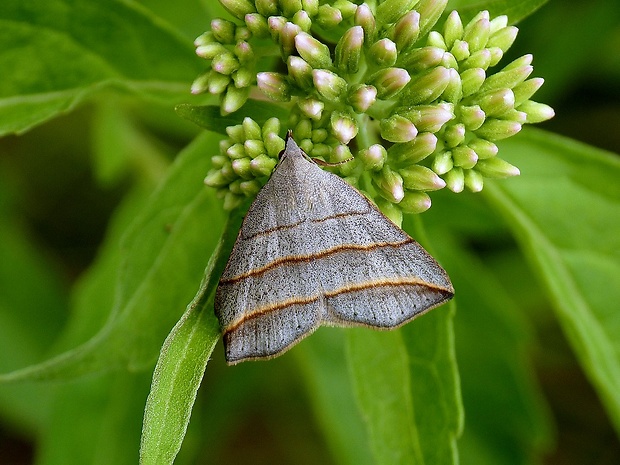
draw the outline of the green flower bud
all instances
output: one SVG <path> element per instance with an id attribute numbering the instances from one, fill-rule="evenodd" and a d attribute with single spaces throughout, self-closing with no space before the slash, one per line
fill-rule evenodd
<path id="1" fill-rule="evenodd" d="M 488 66 L 492 67 L 496 66 L 503 57 L 503 51 L 498 47 L 487 47 L 486 49 L 488 50 L 491 56 L 490 65 Z"/>
<path id="2" fill-rule="evenodd" d="M 290 18 L 303 8 L 301 0 L 279 0 L 279 4 L 284 16 Z"/>
<path id="3" fill-rule="evenodd" d="M 305 32 L 309 32 L 312 25 L 312 21 L 310 17 L 306 11 L 300 10 L 292 17 L 292 22 L 297 25 Z"/>
<path id="4" fill-rule="evenodd" d="M 247 156 L 245 150 L 243 143 L 236 143 L 232 145 L 226 150 L 226 153 L 230 159 L 234 160 L 237 159 L 245 158 Z"/>
<path id="5" fill-rule="evenodd" d="M 513 88 L 513 92 L 515 96 L 515 107 L 519 108 L 521 104 L 529 100 L 542 85 L 544 82 L 544 78 L 533 78 L 523 82 L 519 84 Z"/>
<path id="6" fill-rule="evenodd" d="M 442 49 L 442 50 L 446 51 L 448 47 L 447 46 L 442 35 L 439 32 L 435 31 L 430 31 L 427 37 L 427 45 Z"/>
<path id="7" fill-rule="evenodd" d="M 458 123 L 447 126 L 444 132 L 443 137 L 445 144 L 448 148 L 452 148 L 457 146 L 463 143 L 465 139 L 466 131 L 465 125 L 462 123 Z"/>
<path id="8" fill-rule="evenodd" d="M 332 63 L 329 48 L 324 44 L 305 32 L 301 32 L 295 36 L 295 45 L 300 56 L 315 69 L 331 67 Z"/>
<path id="9" fill-rule="evenodd" d="M 233 194 L 242 195 L 243 193 L 240 188 L 241 180 L 242 179 L 237 179 L 229 184 L 228 187 L 229 191 L 233 193 Z"/>
<path id="10" fill-rule="evenodd" d="M 252 34 L 254 36 L 258 38 L 265 38 L 270 36 L 270 32 L 266 17 L 258 13 L 253 13 L 245 16 L 244 20 L 246 25 Z"/>
<path id="11" fill-rule="evenodd" d="M 464 169 L 468 169 L 473 168 L 476 164 L 478 160 L 478 156 L 474 150 L 467 146 L 460 146 L 452 149 L 452 157 L 454 165 L 460 167 Z"/>
<path id="12" fill-rule="evenodd" d="M 419 162 L 434 152 L 437 146 L 438 139 L 433 133 L 419 133 L 413 140 L 405 143 L 398 143 L 391 146 L 388 150 L 388 155 L 398 166 L 408 166 Z"/>
<path id="13" fill-rule="evenodd" d="M 224 46 L 219 43 L 210 43 L 201 45 L 196 48 L 196 53 L 199 57 L 207 59 L 212 59 L 221 54 L 227 52 L 227 50 Z"/>
<path id="14" fill-rule="evenodd" d="M 463 191 L 464 187 L 464 173 L 462 169 L 458 167 L 456 167 L 451 170 L 445 174 L 444 178 L 445 178 L 446 185 L 451 191 L 455 193 L 459 193 Z"/>
<path id="15" fill-rule="evenodd" d="M 233 72 L 239 68 L 239 62 L 233 54 L 229 52 L 225 52 L 218 55 L 212 60 L 211 66 L 214 71 L 221 74 L 229 75 Z"/>
<path id="16" fill-rule="evenodd" d="M 245 142 L 245 134 L 243 126 L 240 124 L 238 125 L 230 126 L 226 127 L 226 132 L 228 136 L 232 141 L 233 143 L 242 144 Z"/>
<path id="17" fill-rule="evenodd" d="M 441 63 L 445 52 L 443 49 L 436 47 L 429 47 L 415 48 L 410 51 L 400 55 L 397 61 L 399 65 L 413 72 L 417 72 L 434 67 Z"/>
<path id="18" fill-rule="evenodd" d="M 251 32 L 247 27 L 243 26 L 237 26 L 236 28 L 234 41 L 237 42 L 243 41 L 247 42 L 252 36 Z"/>
<path id="19" fill-rule="evenodd" d="M 367 170 L 378 171 L 382 169 L 387 158 L 387 151 L 382 145 L 378 144 L 374 144 L 369 147 L 360 151 L 357 156 Z"/>
<path id="20" fill-rule="evenodd" d="M 369 50 L 369 56 L 375 65 L 382 67 L 389 67 L 395 64 L 398 54 L 396 44 L 389 39 L 385 38 L 373 43 Z"/>
<path id="21" fill-rule="evenodd" d="M 463 34 L 463 25 L 460 17 L 457 11 L 455 10 L 448 15 L 443 27 L 443 32 L 444 40 L 448 49 L 452 48 L 457 40 L 461 41 Z"/>
<path id="22" fill-rule="evenodd" d="M 250 89 L 249 87 L 243 88 L 238 88 L 233 85 L 228 85 L 226 92 L 223 96 L 220 106 L 222 115 L 226 115 L 230 113 L 234 112 L 240 108 L 244 105 L 248 98 Z"/>
<path id="23" fill-rule="evenodd" d="M 371 44 L 374 43 L 377 32 L 376 27 L 376 21 L 374 16 L 369 6 L 365 2 L 364 4 L 359 5 L 356 11 L 354 19 L 355 24 L 361 26 L 364 31 L 364 37 L 367 44 Z"/>
<path id="24" fill-rule="evenodd" d="M 291 97 L 291 87 L 285 76 L 279 73 L 271 72 L 262 72 L 257 74 L 257 84 L 260 90 L 271 99 L 278 101 L 289 101 Z"/>
<path id="25" fill-rule="evenodd" d="M 253 82 L 254 77 L 254 73 L 247 68 L 241 68 L 231 74 L 231 77 L 234 82 L 234 85 L 239 88 L 249 87 Z"/>
<path id="26" fill-rule="evenodd" d="M 363 113 L 367 111 L 373 103 L 375 103 L 377 96 L 377 90 L 374 86 L 370 85 L 359 84 L 354 87 L 350 93 L 347 101 L 357 113 Z"/>
<path id="27" fill-rule="evenodd" d="M 463 40 L 469 43 L 469 48 L 471 53 L 474 53 L 484 48 L 489 40 L 490 34 L 490 22 L 488 17 L 483 17 L 475 21 L 470 22 L 465 28 L 463 35 Z"/>
<path id="28" fill-rule="evenodd" d="M 532 72 L 534 68 L 530 65 L 526 65 L 508 69 L 507 68 L 487 78 L 480 89 L 481 92 L 487 92 L 495 89 L 506 88 L 512 88 L 526 79 Z"/>
<path id="29" fill-rule="evenodd" d="M 232 22 L 224 19 L 216 18 L 211 21 L 211 30 L 215 39 L 219 42 L 225 44 L 233 44 L 234 42 L 236 25 Z"/>
<path id="30" fill-rule="evenodd" d="M 376 7 L 376 19 L 379 24 L 390 24 L 395 22 L 402 16 L 411 10 L 418 0 L 385 0 Z"/>
<path id="31" fill-rule="evenodd" d="M 320 157 L 325 158 L 329 156 L 331 154 L 332 150 L 331 146 L 326 144 L 314 144 L 314 146 L 312 150 L 312 156 L 315 157 Z"/>
<path id="32" fill-rule="evenodd" d="M 458 107 L 460 120 L 465 126 L 469 131 L 474 131 L 481 127 L 484 122 L 485 122 L 486 116 L 483 110 L 477 105 L 471 106 L 466 106 L 462 105 Z"/>
<path id="33" fill-rule="evenodd" d="M 406 213 L 414 213 L 416 214 L 421 213 L 427 210 L 431 207 L 431 199 L 426 193 L 422 192 L 410 191 L 406 191 L 401 202 L 397 205 Z"/>
<path id="34" fill-rule="evenodd" d="M 339 163 L 347 161 L 352 159 L 352 155 L 350 150 L 347 145 L 339 145 L 332 151 L 332 155 L 331 159 L 332 163 Z M 341 168 L 345 166 L 350 163 L 345 163 L 345 165 L 342 165 Z"/>
<path id="35" fill-rule="evenodd" d="M 215 39 L 212 31 L 209 31 L 205 32 L 199 36 L 194 40 L 194 46 L 198 48 L 199 47 L 215 43 Z"/>
<path id="36" fill-rule="evenodd" d="M 422 0 L 417 4 L 416 9 L 420 15 L 420 36 L 426 35 L 433 27 L 444 11 L 449 0 Z"/>
<path id="37" fill-rule="evenodd" d="M 261 15 L 265 17 L 269 17 L 277 15 L 280 13 L 279 4 L 278 0 L 255 0 L 256 8 Z"/>
<path id="38" fill-rule="evenodd" d="M 319 143 L 323 142 L 327 139 L 329 135 L 328 131 L 322 128 L 318 128 L 320 129 L 313 129 L 312 132 L 311 140 L 315 143 Z"/>
<path id="39" fill-rule="evenodd" d="M 453 168 L 453 164 L 451 152 L 446 151 L 436 154 L 431 167 L 433 171 L 439 175 L 443 175 L 449 172 Z"/>
<path id="40" fill-rule="evenodd" d="M 280 121 L 277 117 L 272 117 L 265 122 L 261 130 L 261 137 L 262 139 L 266 138 L 268 134 L 274 133 L 277 135 L 280 130 Z"/>
<path id="41" fill-rule="evenodd" d="M 505 15 L 501 15 L 496 17 L 490 21 L 490 27 L 491 35 L 493 35 L 502 29 L 506 28 L 508 24 L 508 17 Z"/>
<path id="42" fill-rule="evenodd" d="M 458 103 L 462 99 L 463 95 L 462 84 L 461 77 L 456 69 L 453 68 L 449 68 L 449 82 L 447 86 L 444 90 L 442 94 L 442 99 L 453 104 Z"/>
<path id="43" fill-rule="evenodd" d="M 450 82 L 451 74 L 449 70 L 441 66 L 438 66 L 419 77 L 409 85 L 401 95 L 401 102 L 408 104 L 430 103 L 439 97 L 444 91 Z"/>
<path id="44" fill-rule="evenodd" d="M 486 78 L 486 74 L 483 68 L 472 68 L 466 70 L 461 73 L 461 79 L 463 95 L 464 98 L 469 96 L 479 91 Z"/>
<path id="45" fill-rule="evenodd" d="M 414 139 L 417 135 L 418 131 L 414 124 L 408 119 L 399 115 L 395 115 L 381 120 L 380 125 L 381 137 L 388 141 L 398 143 L 408 142 Z"/>
<path id="46" fill-rule="evenodd" d="M 343 20 L 341 11 L 327 4 L 319 5 L 318 13 L 316 17 L 316 22 L 321 26 L 325 28 L 331 28 L 336 26 Z"/>
<path id="47" fill-rule="evenodd" d="M 244 16 L 248 14 L 256 12 L 256 10 L 253 3 L 248 0 L 219 0 L 221 4 L 230 14 L 239 19 L 243 20 Z"/>
<path id="48" fill-rule="evenodd" d="M 253 50 L 251 46 L 248 42 L 244 41 L 240 41 L 236 43 L 234 49 L 234 53 L 237 58 L 241 64 L 246 64 L 254 60 L 254 54 Z"/>
<path id="49" fill-rule="evenodd" d="M 496 144 L 487 140 L 478 138 L 475 138 L 469 141 L 468 146 L 475 151 L 477 155 L 479 160 L 491 158 L 496 156 L 498 152 L 498 148 Z"/>
<path id="50" fill-rule="evenodd" d="M 260 155 L 250 161 L 250 169 L 253 174 L 258 177 L 262 176 L 266 176 L 270 175 L 278 161 L 266 155 Z"/>
<path id="51" fill-rule="evenodd" d="M 279 40 L 282 52 L 284 56 L 289 56 L 294 52 L 295 48 L 295 39 L 302 30 L 299 26 L 291 22 L 287 22 L 284 26 L 280 31 Z"/>
<path id="52" fill-rule="evenodd" d="M 244 147 L 247 154 L 250 158 L 255 158 L 260 155 L 266 153 L 264 144 L 262 140 L 253 139 L 249 139 L 244 143 Z"/>
<path id="53" fill-rule="evenodd" d="M 469 45 L 467 42 L 460 40 L 455 40 L 450 51 L 450 52 L 459 63 L 469 58 L 470 54 Z"/>
<path id="54" fill-rule="evenodd" d="M 442 58 L 441 65 L 442 66 L 449 69 L 453 69 L 455 72 L 458 68 L 458 63 L 455 57 L 449 52 L 445 52 Z"/>
<path id="55" fill-rule="evenodd" d="M 321 117 L 324 109 L 324 103 L 316 99 L 312 98 L 308 98 L 306 99 L 298 99 L 297 103 L 303 115 L 307 118 L 318 121 Z"/>
<path id="56" fill-rule="evenodd" d="M 238 159 L 232 161 L 232 168 L 235 173 L 240 177 L 244 179 L 251 179 L 253 176 L 250 170 L 251 159 L 247 157 Z"/>
<path id="57" fill-rule="evenodd" d="M 214 71 L 210 73 L 210 77 L 208 87 L 208 92 L 214 95 L 218 95 L 226 91 L 227 88 L 230 83 L 231 77 L 226 75 L 221 74 Z"/>
<path id="58" fill-rule="evenodd" d="M 253 179 L 254 180 L 242 181 L 240 182 L 239 187 L 240 191 L 246 196 L 250 197 L 254 197 L 260 190 L 262 186 L 257 180 Z"/>
<path id="59" fill-rule="evenodd" d="M 234 194 L 230 191 L 225 194 L 224 199 L 223 207 L 225 210 L 230 211 L 236 208 L 242 204 L 244 199 L 242 196 Z"/>
<path id="60" fill-rule="evenodd" d="M 285 148 L 285 141 L 279 137 L 277 133 L 273 132 L 265 135 L 263 141 L 266 151 L 270 158 L 277 159 L 279 155 Z"/>
<path id="61" fill-rule="evenodd" d="M 262 137 L 261 128 L 259 124 L 249 117 L 245 117 L 243 120 L 242 125 L 244 131 L 244 135 L 245 139 L 261 139 Z"/>
<path id="62" fill-rule="evenodd" d="M 486 94 L 477 100 L 478 103 L 488 117 L 499 116 L 504 114 L 514 108 L 514 104 L 515 102 L 512 90 L 503 88 Z"/>
<path id="63" fill-rule="evenodd" d="M 335 102 L 340 100 L 345 94 L 347 87 L 347 82 L 342 78 L 336 74 L 326 70 L 321 69 L 312 71 L 314 85 L 320 95 L 330 102 Z"/>
<path id="64" fill-rule="evenodd" d="M 391 98 L 397 94 L 406 87 L 411 78 L 409 74 L 406 70 L 399 68 L 386 68 L 378 71 L 368 79 L 369 83 L 377 90 L 377 98 L 382 99 L 387 99 Z"/>
<path id="65" fill-rule="evenodd" d="M 394 203 L 398 203 L 402 200 L 404 196 L 403 179 L 398 173 L 392 170 L 388 166 L 384 166 L 382 170 L 373 177 L 373 182 L 379 191 L 380 194 L 386 199 Z"/>
<path id="66" fill-rule="evenodd" d="M 287 60 L 287 64 L 288 72 L 297 86 L 302 90 L 308 89 L 312 86 L 313 82 L 312 72 L 313 70 L 311 66 L 306 61 L 299 57 L 290 55 Z"/>
<path id="67" fill-rule="evenodd" d="M 220 173 L 221 171 L 223 177 L 227 179 L 230 182 L 236 179 L 237 177 L 232 168 L 232 162 L 230 162 L 226 164 L 220 169 Z"/>
<path id="68" fill-rule="evenodd" d="M 504 160 L 497 157 L 493 157 L 485 160 L 479 160 L 476 166 L 476 170 L 485 177 L 494 178 L 503 178 L 520 175 L 519 169 Z"/>
<path id="69" fill-rule="evenodd" d="M 333 5 L 333 6 L 341 12 L 343 19 L 347 19 L 353 17 L 355 13 L 358 6 L 356 3 L 351 2 L 347 0 L 336 0 Z"/>
<path id="70" fill-rule="evenodd" d="M 343 35 L 336 46 L 335 53 L 335 64 L 336 68 L 345 73 L 352 74 L 356 73 L 359 69 L 359 65 L 364 39 L 364 32 L 361 26 L 354 26 L 347 30 Z"/>
<path id="71" fill-rule="evenodd" d="M 390 29 L 388 33 L 389 35 L 395 43 L 398 51 L 401 52 L 405 51 L 414 45 L 419 36 L 420 19 L 420 15 L 417 11 L 412 10 L 400 18 Z"/>
<path id="72" fill-rule="evenodd" d="M 335 111 L 331 114 L 330 121 L 331 133 L 343 144 L 347 144 L 357 135 L 358 127 L 354 119 L 345 113 Z"/>
<path id="73" fill-rule="evenodd" d="M 314 153 L 313 154 L 314 146 L 314 145 L 311 139 L 302 139 L 300 143 L 299 142 L 299 147 L 307 154 L 315 159 L 318 155 Z"/>
<path id="74" fill-rule="evenodd" d="M 488 69 L 491 63 L 493 57 L 490 51 L 486 49 L 482 49 L 477 51 L 470 54 L 469 58 L 462 62 L 460 68 L 464 70 L 475 68 L 481 68 L 484 70 Z"/>
<path id="75" fill-rule="evenodd" d="M 380 197 L 378 198 L 374 199 L 377 206 L 385 216 L 391 220 L 394 224 L 398 225 L 402 225 L 403 217 L 403 210 L 393 203 Z M 367 197 L 372 198 L 367 193 L 366 195 Z"/>
<path id="76" fill-rule="evenodd" d="M 496 47 L 500 48 L 504 53 L 511 47 L 515 40 L 517 36 L 518 32 L 518 28 L 513 26 L 509 26 L 501 29 L 491 35 L 487 43 L 487 47 Z"/>
<path id="77" fill-rule="evenodd" d="M 211 160 L 211 161 L 213 168 L 217 169 L 223 167 L 229 160 L 228 156 L 222 155 L 214 155 Z"/>
<path id="78" fill-rule="evenodd" d="M 282 29 L 283 29 L 288 21 L 285 17 L 281 16 L 270 16 L 267 21 L 268 26 L 272 39 L 278 43 L 280 42 L 280 37 Z"/>
<path id="79" fill-rule="evenodd" d="M 472 169 L 464 170 L 464 183 L 467 188 L 472 192 L 479 192 L 483 189 L 484 183 L 483 176 L 477 171 Z"/>
<path id="80" fill-rule="evenodd" d="M 527 101 L 519 106 L 518 110 L 525 113 L 526 117 L 525 122 L 528 123 L 537 123 L 545 121 L 551 119 L 555 114 L 554 110 L 548 105 L 532 101 Z"/>
<path id="81" fill-rule="evenodd" d="M 302 6 L 303 10 L 307 12 L 310 17 L 313 17 L 317 15 L 319 10 L 319 0 L 302 0 Z"/>
<path id="82" fill-rule="evenodd" d="M 210 79 L 211 71 L 204 73 L 197 77 L 192 84 L 190 90 L 191 93 L 196 95 L 204 92 L 208 90 Z"/>
<path id="83" fill-rule="evenodd" d="M 399 171 L 403 180 L 405 189 L 423 191 L 431 191 L 441 189 L 447 184 L 433 171 L 426 167 L 418 165 L 413 165 Z"/>
<path id="84" fill-rule="evenodd" d="M 221 170 L 212 170 L 208 172 L 208 173 L 204 181 L 205 184 L 211 187 L 217 188 L 227 186 L 230 181 L 224 177 Z"/>
<path id="85" fill-rule="evenodd" d="M 446 103 L 431 105 L 421 105 L 407 108 L 406 110 L 399 110 L 397 113 L 406 118 L 414 124 L 419 131 L 426 132 L 436 132 L 440 130 L 444 124 L 454 118 L 453 105 Z"/>
<path id="86" fill-rule="evenodd" d="M 517 122 L 504 120 L 492 119 L 487 119 L 483 125 L 478 129 L 475 132 L 477 136 L 492 141 L 501 140 L 513 136 L 521 130 L 521 124 Z"/>
<path id="87" fill-rule="evenodd" d="M 297 124 L 294 130 L 295 137 L 299 139 L 306 139 L 311 140 L 312 134 L 312 122 L 307 119 L 301 119 Z"/>

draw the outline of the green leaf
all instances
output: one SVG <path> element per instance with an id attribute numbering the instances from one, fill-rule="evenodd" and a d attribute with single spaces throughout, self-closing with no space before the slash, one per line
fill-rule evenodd
<path id="1" fill-rule="evenodd" d="M 202 106 L 187 104 L 183 104 L 177 105 L 175 109 L 178 115 L 206 129 L 226 135 L 226 127 L 241 124 L 245 117 L 249 117 L 261 125 L 270 118 L 275 117 L 285 122 L 288 118 L 289 110 L 279 105 L 264 101 L 259 102 L 254 100 L 248 100 L 244 106 L 237 111 L 224 116 L 221 115 L 219 106 Z"/>
<path id="2" fill-rule="evenodd" d="M 375 463 L 370 452 L 365 428 L 353 392 L 351 380 L 347 367 L 345 353 L 345 333 L 349 329 L 331 328 L 320 328 L 293 351 L 298 359 L 302 374 L 305 376 L 304 383 L 313 407 L 319 425 L 336 463 L 340 465 L 370 465 Z"/>
<path id="3" fill-rule="evenodd" d="M 507 15 L 511 24 L 518 22 L 532 14 L 550 0 L 485 0 L 481 1 L 477 0 L 450 0 L 446 9 L 446 11 L 457 9 L 464 21 L 468 21 L 481 11 L 486 10 L 490 11 L 491 18 L 501 15 Z"/>
<path id="4" fill-rule="evenodd" d="M 620 432 L 620 349 L 620 330 L 615 303 L 620 301 L 620 185 L 620 162 L 617 156 L 552 134 L 530 130 L 516 138 L 502 143 L 500 149 L 502 156 L 521 169 L 521 177 L 498 183 L 490 183 L 484 191 L 515 234 L 533 268 L 546 288 L 564 331 L 583 367 L 598 392 L 617 431 Z"/>
<path id="5" fill-rule="evenodd" d="M 220 204 L 211 189 L 205 187 L 202 180 L 209 167 L 209 153 L 216 150 L 219 136 L 205 133 L 183 152 L 172 167 L 169 175 L 125 234 L 121 244 L 123 255 L 118 276 L 115 305 L 108 321 L 99 333 L 82 345 L 41 364 L 0 376 L 0 382 L 34 379 L 65 378 L 120 366 L 136 369 L 141 369 L 153 363 L 166 335 L 180 315 L 180 311 L 191 298 L 218 239 L 223 216 Z"/>
<path id="6" fill-rule="evenodd" d="M 114 89 L 133 92 L 145 97 L 177 101 L 185 95 L 189 98 L 189 84 L 201 70 L 200 59 L 194 55 L 191 42 L 180 37 L 177 32 L 147 10 L 134 3 L 112 0 L 91 1 L 87 0 L 3 0 L 0 5 L 0 69 L 7 70 L 0 81 L 0 135 L 25 132 L 32 127 L 71 109 L 86 99 L 106 89 Z"/>
<path id="7" fill-rule="evenodd" d="M 234 215 L 227 225 L 221 241 L 211 258 L 199 290 L 181 319 L 173 329 L 164 343 L 153 377 L 152 387 L 146 404 L 140 453 L 140 463 L 144 465 L 154 464 L 158 465 L 172 464 L 181 447 L 187 428 L 197 392 L 210 356 L 220 336 L 219 324 L 213 312 L 213 301 L 212 296 L 229 255 L 241 222 L 240 216 Z"/>
<path id="8" fill-rule="evenodd" d="M 456 345 L 463 398 L 467 419 L 464 433 L 458 444 L 462 463 L 475 463 L 481 465 L 517 465 L 527 463 L 535 456 L 541 462 L 551 443 L 551 420 L 529 356 L 534 352 L 534 332 L 524 317 L 526 313 L 519 295 L 511 296 L 499 283 L 493 270 L 489 269 L 476 257 L 457 244 L 454 237 L 465 243 L 468 238 L 456 229 L 452 239 L 444 232 L 433 230 L 433 238 L 440 244 L 439 257 L 448 271 L 456 290 L 458 309 L 455 320 Z"/>
<path id="9" fill-rule="evenodd" d="M 360 329 L 351 329 L 349 335 L 349 360 L 358 401 L 367 425 L 371 448 L 377 464 L 439 463 L 444 464 L 457 463 L 456 440 L 462 427 L 462 416 L 453 349 L 450 305 L 436 310 L 399 330 L 385 333 Z"/>

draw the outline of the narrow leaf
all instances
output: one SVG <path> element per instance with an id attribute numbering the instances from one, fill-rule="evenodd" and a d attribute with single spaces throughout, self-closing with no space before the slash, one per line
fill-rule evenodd
<path id="1" fill-rule="evenodd" d="M 221 241 L 211 258 L 202 283 L 198 292 L 187 308 L 186 312 L 173 329 L 165 341 L 154 373 L 152 386 L 146 404 L 140 453 L 140 463 L 144 465 L 155 464 L 159 465 L 172 464 L 181 446 L 189 421 L 196 395 L 210 356 L 220 336 L 219 324 L 212 310 L 213 301 L 212 296 L 218 280 L 229 254 L 240 223 L 236 214 L 228 224 Z"/>

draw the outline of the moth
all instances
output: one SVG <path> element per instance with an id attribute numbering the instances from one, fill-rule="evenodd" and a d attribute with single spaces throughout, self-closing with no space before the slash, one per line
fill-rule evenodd
<path id="1" fill-rule="evenodd" d="M 222 328 L 226 359 L 229 364 L 250 360 L 269 358 L 279 355 L 322 325 L 343 326 L 365 326 L 380 329 L 396 328 L 452 298 L 455 291 L 446 272 L 417 242 L 380 212 L 367 198 L 339 177 L 322 169 L 301 150 L 289 132 L 280 159 L 269 180 L 256 197 L 245 217 L 215 294 L 215 312 Z"/>

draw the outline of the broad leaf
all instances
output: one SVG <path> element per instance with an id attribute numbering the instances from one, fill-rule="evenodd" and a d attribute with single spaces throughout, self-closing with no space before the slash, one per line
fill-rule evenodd
<path id="1" fill-rule="evenodd" d="M 200 60 L 194 55 L 191 42 L 182 38 L 170 27 L 147 10 L 133 3 L 116 0 L 102 0 L 94 2 L 87 0 L 3 0 L 0 4 L 0 69 L 5 70 L 0 85 L 0 135 L 25 132 L 32 127 L 71 109 L 89 97 L 106 89 L 120 89 L 148 97 L 176 101 L 188 94 L 191 81 L 201 72 Z"/>
<path id="2" fill-rule="evenodd" d="M 521 168 L 521 177 L 498 183 L 490 183 L 484 191 L 515 234 L 533 268 L 546 288 L 561 324 L 576 354 L 599 394 L 618 432 L 620 428 L 620 327 L 616 303 L 620 301 L 620 185 L 620 161 L 617 156 L 547 133 L 531 130 L 523 133 L 517 140 L 504 141 L 500 148 L 502 156 Z"/>

